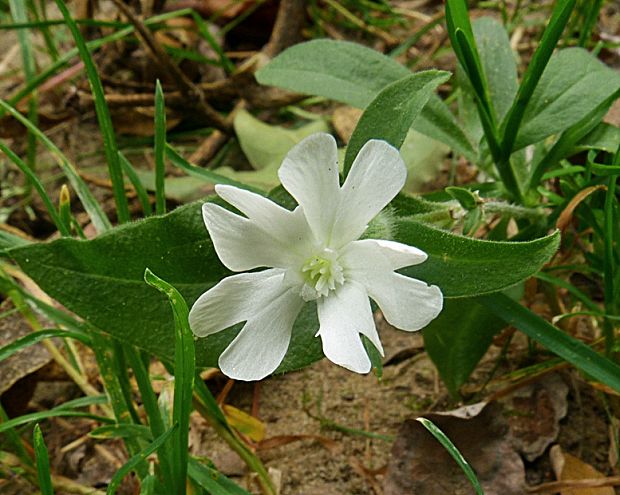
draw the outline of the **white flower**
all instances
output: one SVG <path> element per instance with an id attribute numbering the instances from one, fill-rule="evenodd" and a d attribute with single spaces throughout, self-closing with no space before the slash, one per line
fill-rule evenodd
<path id="1" fill-rule="evenodd" d="M 439 288 L 400 274 L 394 270 L 424 262 L 428 255 L 417 248 L 387 240 L 359 239 L 369 223 L 395 196 L 405 184 L 406 170 L 398 151 L 384 141 L 370 140 L 359 152 L 342 187 L 339 182 L 336 142 L 329 134 L 315 134 L 303 140 L 288 153 L 279 170 L 279 177 L 284 187 L 297 201 L 299 206 L 290 211 L 259 195 L 231 186 L 217 185 L 216 193 L 246 216 L 240 216 L 212 203 L 203 204 L 203 218 L 219 258 L 232 271 L 241 272 L 261 267 L 269 269 L 229 276 L 200 296 L 190 311 L 190 325 L 196 336 L 205 337 L 246 320 L 245 326 L 218 359 L 223 374 L 239 380 L 258 380 L 274 372 L 287 352 L 294 323 L 305 301 L 316 300 L 320 325 L 317 335 L 321 337 L 324 354 L 333 362 L 357 373 L 368 373 L 372 367 L 359 334 L 366 336 L 383 355 L 383 350 L 372 315 L 369 297 L 377 303 L 388 322 L 398 328 L 409 331 L 419 330 L 437 316 L 442 308 L 443 297 Z"/>

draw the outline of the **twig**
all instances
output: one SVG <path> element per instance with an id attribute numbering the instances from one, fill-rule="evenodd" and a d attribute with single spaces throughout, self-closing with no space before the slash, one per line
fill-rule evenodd
<path id="1" fill-rule="evenodd" d="M 217 130 L 216 130 L 205 139 L 189 158 L 190 163 L 193 163 L 200 166 L 206 166 L 215 156 L 229 140 L 230 136 Z M 235 106 L 226 119 L 232 126 L 237 112 L 246 106 L 245 101 L 241 99 Z"/>
<path id="2" fill-rule="evenodd" d="M 304 21 L 305 13 L 305 2 L 298 0 L 281 0 L 275 22 L 269 42 L 265 46 L 262 51 L 266 55 L 271 58 L 290 46 L 299 41 L 301 29 Z"/>
<path id="3" fill-rule="evenodd" d="M 171 59 L 143 22 L 120 0 L 112 0 L 118 9 L 123 13 L 134 26 L 137 32 L 155 59 L 170 78 L 174 81 L 181 92 L 185 97 L 187 102 L 191 102 L 192 108 L 197 108 L 200 113 L 206 118 L 210 125 L 225 133 L 229 134 L 232 130 L 231 125 L 216 111 L 209 105 L 203 92 L 199 86 L 194 85 Z"/>

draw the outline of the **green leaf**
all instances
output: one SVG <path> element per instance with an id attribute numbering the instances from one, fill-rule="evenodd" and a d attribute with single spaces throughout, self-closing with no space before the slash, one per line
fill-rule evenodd
<path id="1" fill-rule="evenodd" d="M 44 441 L 42 433 L 39 424 L 36 424 L 34 428 L 33 437 L 33 445 L 35 453 L 37 468 L 37 474 L 41 495 L 53 495 L 54 493 L 51 476 L 48 451 Z"/>
<path id="2" fill-rule="evenodd" d="M 530 189 L 534 189 L 538 187 L 544 172 L 557 165 L 557 163 L 576 150 L 574 150 L 576 143 L 590 133 L 593 129 L 599 125 L 613 103 L 615 96 L 613 95 L 604 101 L 588 114 L 563 132 L 551 148 L 545 155 L 541 155 L 536 163 L 532 167 L 532 171 L 529 185 Z M 615 151 L 616 143 L 620 141 L 620 136 L 611 146 Z"/>
<path id="3" fill-rule="evenodd" d="M 410 219 L 404 218 L 396 222 L 397 233 L 394 240 L 420 248 L 430 256 L 424 263 L 400 270 L 403 274 L 439 286 L 446 298 L 467 297 L 499 291 L 521 282 L 536 273 L 552 256 L 558 248 L 560 237 L 558 231 L 546 237 L 526 242 L 501 242 L 481 240 L 461 236 L 437 229 Z"/>
<path id="4" fill-rule="evenodd" d="M 580 48 L 569 48 L 558 52 L 552 56 L 530 100 L 524 115 L 522 125 L 517 136 L 513 151 L 542 140 L 547 137 L 567 129 L 588 115 L 613 94 L 620 91 L 620 74 L 607 66 L 587 51 Z"/>
<path id="5" fill-rule="evenodd" d="M 174 285 L 188 303 L 192 303 L 204 292 L 230 273 L 219 261 L 202 220 L 200 202 L 176 209 L 168 215 L 150 218 L 118 227 L 92 240 L 62 239 L 49 243 L 37 243 L 6 251 L 49 295 L 96 327 L 125 342 L 146 350 L 171 363 L 174 357 L 174 323 L 171 313 L 158 294 L 144 283 L 143 274 L 147 267 Z M 277 371 L 282 372 L 301 368 L 323 357 L 319 339 L 314 336 L 318 327 L 315 307 L 309 303 L 302 311 L 296 322 L 289 352 Z M 195 342 L 197 366 L 217 366 L 218 357 L 233 339 L 241 326 L 236 326 Z"/>
<path id="6" fill-rule="evenodd" d="M 422 330 L 425 349 L 436 366 L 445 385 L 453 396 L 457 396 L 460 386 L 465 383 L 476 366 L 491 344 L 493 336 L 506 325 L 504 321 L 476 302 L 475 298 L 446 299 L 441 314 L 426 327 Z"/>
<path id="7" fill-rule="evenodd" d="M 381 139 L 400 149 L 411 126 L 422 110 L 438 85 L 448 80 L 451 75 L 444 71 L 429 70 L 410 75 L 385 87 L 368 106 L 361 117 L 351 137 L 346 151 L 344 165 L 344 175 L 346 176 L 354 160 L 362 146 L 370 139 Z"/>
<path id="8" fill-rule="evenodd" d="M 444 164 L 444 160 L 447 156 L 450 150 L 448 146 L 440 142 L 414 130 L 410 129 L 405 139 L 400 148 L 400 153 L 408 171 L 406 184 L 404 190 L 408 192 L 421 192 L 423 185 L 436 178 Z"/>
<path id="9" fill-rule="evenodd" d="M 174 285 L 190 305 L 200 295 L 230 273 L 219 261 L 202 221 L 199 202 L 178 209 L 164 216 L 150 218 L 118 227 L 92 240 L 61 239 L 48 243 L 37 243 L 7 250 L 8 255 L 53 298 L 97 328 L 109 333 L 124 343 L 142 348 L 169 362 L 173 361 L 174 337 L 174 322 L 169 310 L 158 295 L 143 282 L 143 273 L 147 267 Z M 420 265 L 406 269 L 403 273 L 439 286 L 447 297 L 465 297 L 504 289 L 532 275 L 556 250 L 559 235 L 555 234 L 535 241 L 519 243 L 482 241 L 459 236 L 418 223 L 409 217 L 395 218 L 396 240 L 419 247 L 429 253 L 429 260 Z M 315 337 L 318 324 L 315 304 L 306 304 L 296 321 L 289 351 L 277 371 L 282 372 L 298 369 L 322 358 L 320 340 Z M 241 326 L 237 325 L 224 331 L 196 341 L 197 366 L 217 366 L 218 357 L 233 339 Z M 443 212 L 443 206 L 403 196 L 393 204 L 397 214 L 410 215 L 414 212 L 434 211 Z"/>
<path id="10" fill-rule="evenodd" d="M 474 21 L 472 26 L 483 70 L 487 81 L 489 94 L 498 119 L 501 120 L 506 114 L 511 106 L 518 89 L 517 70 L 516 59 L 511 47 L 509 38 L 505 28 L 500 22 L 490 17 L 482 17 Z"/>
<path id="11" fill-rule="evenodd" d="M 576 152 L 593 149 L 605 151 L 609 153 L 614 153 L 617 149 L 617 143 L 620 142 L 620 127 L 608 123 L 602 122 L 578 142 L 575 148 Z"/>
<path id="12" fill-rule="evenodd" d="M 445 187 L 446 192 L 460 203 L 463 208 L 467 210 L 471 210 L 477 207 L 480 200 L 480 198 L 470 190 L 465 188 L 453 186 Z"/>
<path id="13" fill-rule="evenodd" d="M 261 84 L 276 86 L 302 93 L 323 96 L 359 108 L 365 108 L 377 95 L 386 86 L 411 74 L 409 70 L 394 60 L 376 51 L 355 43 L 331 40 L 314 40 L 289 47 L 257 72 L 256 77 Z M 474 158 L 475 154 L 472 146 L 459 126 L 445 103 L 435 95 L 430 100 L 414 124 L 414 129 L 448 145 L 457 152 L 469 158 Z"/>
<path id="14" fill-rule="evenodd" d="M 547 65 L 575 5 L 576 0 L 558 0 L 555 5 L 549 23 L 546 27 L 538 46 L 526 70 L 514 101 L 502 124 L 503 133 L 501 145 L 503 158 L 507 161 L 511 153 L 516 149 L 514 145 L 517 134 L 521 129 L 524 114 L 530 104 L 532 95 L 536 89 L 541 77 L 546 69 Z"/>
<path id="15" fill-rule="evenodd" d="M 276 185 L 278 183 L 276 170 L 281 164 L 285 156 L 292 147 L 306 137 L 317 132 L 329 132 L 329 127 L 322 118 L 304 125 L 296 129 L 289 129 L 279 126 L 267 124 L 256 118 L 246 110 L 241 110 L 236 113 L 233 125 L 240 145 L 246 157 L 255 170 L 261 170 L 267 168 L 275 168 L 273 171 Z"/>
<path id="16" fill-rule="evenodd" d="M 612 388 L 620 393 L 620 366 L 597 353 L 582 342 L 565 333 L 520 304 L 503 294 L 490 294 L 478 298 L 479 302 L 489 309 L 508 324 L 514 326 L 525 334 L 588 375 Z"/>

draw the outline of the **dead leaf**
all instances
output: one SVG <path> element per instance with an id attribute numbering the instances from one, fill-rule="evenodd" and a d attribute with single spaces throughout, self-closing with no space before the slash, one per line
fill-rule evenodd
<path id="1" fill-rule="evenodd" d="M 486 495 L 520 495 L 524 493 L 525 479 L 524 465 L 520 457 L 513 447 L 507 425 L 498 403 L 492 403 L 485 406 L 480 413 L 473 417 L 466 417 L 476 412 L 474 408 L 456 410 L 455 415 L 449 413 L 424 415 L 439 427 L 457 447 L 474 469 Z M 425 495 L 448 494 L 455 495 L 472 493 L 472 488 L 464 474 L 449 454 L 417 420 L 409 419 L 403 424 L 393 446 L 391 458 L 383 487 L 385 495 L 397 495 L 408 494 Z"/>
<path id="2" fill-rule="evenodd" d="M 0 376 L 3 378 L 0 381 L 0 395 L 12 387 L 16 382 L 25 377 L 38 370 L 51 361 L 51 357 L 48 352 L 42 344 L 38 343 L 24 348 L 3 361 L 0 361 Z M 19 312 L 0 318 L 0 348 L 12 342 L 31 333 L 32 331 Z M 7 311 L 15 310 L 12 301 L 6 300 L 0 304 L 0 313 Z"/>
<path id="3" fill-rule="evenodd" d="M 265 433 L 265 424 L 258 419 L 230 405 L 223 405 L 222 409 L 230 425 L 238 431 L 254 441 L 259 442 L 264 439 Z"/>
<path id="4" fill-rule="evenodd" d="M 575 195 L 561 213 L 556 223 L 557 228 L 563 231 L 568 225 L 572 219 L 574 211 L 578 205 L 594 192 L 600 189 L 606 189 L 606 186 L 602 185 L 597 185 L 585 188 Z"/>
<path id="5" fill-rule="evenodd" d="M 541 456 L 550 444 L 554 442 L 560 430 L 559 421 L 567 414 L 567 401 L 568 387 L 558 374 L 551 374 L 528 386 L 519 389 L 505 401 L 508 420 L 516 449 L 523 454 L 528 461 L 532 461 Z"/>
<path id="6" fill-rule="evenodd" d="M 568 453 L 563 452 L 559 445 L 554 445 L 550 451 L 550 457 L 553 469 L 556 477 L 559 481 L 604 479 L 606 477 L 590 465 L 584 462 L 578 458 Z M 614 495 L 615 491 L 613 487 L 609 486 L 605 487 L 573 488 L 565 488 L 560 491 L 560 495 Z"/>

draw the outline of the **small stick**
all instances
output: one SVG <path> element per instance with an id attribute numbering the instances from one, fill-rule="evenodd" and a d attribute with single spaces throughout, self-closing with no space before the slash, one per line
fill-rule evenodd
<path id="1" fill-rule="evenodd" d="M 151 52 L 155 59 L 167 74 L 176 84 L 185 97 L 187 101 L 191 101 L 191 106 L 198 109 L 212 126 L 225 133 L 230 134 L 232 131 L 232 126 L 216 111 L 207 102 L 204 94 L 199 86 L 194 85 L 171 59 L 143 22 L 120 0 L 112 0 L 117 7 L 128 19 L 132 23 L 147 47 Z"/>

